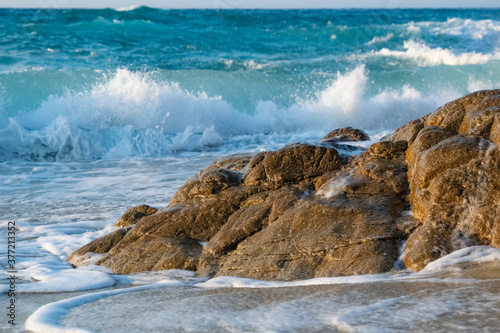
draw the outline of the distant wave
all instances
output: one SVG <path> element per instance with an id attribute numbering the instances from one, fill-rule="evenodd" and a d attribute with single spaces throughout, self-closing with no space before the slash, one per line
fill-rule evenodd
<path id="1" fill-rule="evenodd" d="M 450 35 L 464 37 L 469 37 L 478 40 L 482 40 L 490 36 L 496 36 L 500 30 L 500 21 L 490 19 L 478 20 L 455 18 L 448 18 L 446 22 L 425 22 L 420 24 L 430 27 L 433 33 L 443 35 Z"/>
<path id="2" fill-rule="evenodd" d="M 392 33 L 388 33 L 387 35 L 383 36 L 377 36 L 375 37 L 370 41 L 365 44 L 370 45 L 371 45 L 375 44 L 389 41 L 390 39 L 394 37 L 394 34 Z"/>
<path id="3" fill-rule="evenodd" d="M 415 61 L 420 66 L 429 66 L 446 65 L 455 66 L 479 64 L 484 64 L 492 60 L 500 60 L 500 50 L 492 53 L 486 54 L 479 52 L 468 52 L 457 54 L 454 53 L 452 49 L 447 49 L 439 47 L 435 48 L 430 47 L 424 43 L 410 40 L 404 42 L 404 51 L 392 50 L 385 48 L 378 51 L 371 51 L 364 56 L 375 56 L 392 57 Z"/>
<path id="4" fill-rule="evenodd" d="M 115 8 L 116 11 L 132 11 L 142 7 L 141 5 L 130 5 L 132 6 L 124 7 Z"/>

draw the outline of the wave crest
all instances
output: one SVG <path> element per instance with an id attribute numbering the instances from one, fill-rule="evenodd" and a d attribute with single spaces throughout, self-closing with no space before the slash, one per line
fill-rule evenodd
<path id="1" fill-rule="evenodd" d="M 401 59 L 413 60 L 420 66 L 425 67 L 430 66 L 447 65 L 454 66 L 465 65 L 484 64 L 492 60 L 500 60 L 500 51 L 495 51 L 492 53 L 486 54 L 479 52 L 469 52 L 458 54 L 453 53 L 453 49 L 444 49 L 439 47 L 433 48 L 424 43 L 409 40 L 404 42 L 404 47 L 405 51 L 391 50 L 384 48 L 378 51 L 371 51 L 367 56 L 376 56 L 393 57 Z"/>
<path id="2" fill-rule="evenodd" d="M 270 101 L 260 101 L 252 113 L 242 113 L 219 96 L 209 96 L 204 92 L 192 93 L 184 90 L 176 83 L 155 81 L 150 74 L 120 69 L 114 75 L 95 85 L 91 90 L 83 92 L 67 92 L 62 96 L 51 96 L 32 112 L 9 119 L 7 126 L 0 130 L 0 146 L 4 160 L 13 157 L 53 160 L 73 160 L 135 156 L 159 156 L 178 151 L 208 149 L 234 143 L 236 138 L 244 136 L 249 140 L 254 136 L 268 136 L 274 133 L 282 136 L 284 141 L 295 139 L 295 135 L 313 131 L 319 136 L 337 127 L 352 126 L 373 131 L 392 130 L 408 121 L 431 111 L 443 102 L 457 95 L 435 96 L 425 96 L 410 86 L 405 86 L 400 90 L 386 89 L 370 97 L 367 92 L 370 83 L 368 70 L 362 65 L 346 73 L 338 73 L 336 78 L 323 90 L 310 99 L 298 101 L 287 107 L 281 107 Z"/>

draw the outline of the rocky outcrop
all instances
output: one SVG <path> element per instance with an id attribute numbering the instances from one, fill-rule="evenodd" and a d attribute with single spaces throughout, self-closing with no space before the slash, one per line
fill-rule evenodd
<path id="1" fill-rule="evenodd" d="M 277 151 L 260 153 L 254 156 L 235 156 L 216 162 L 188 181 L 177 191 L 168 207 L 151 215 L 148 206 L 141 206 L 128 210 L 116 224 L 129 227 L 120 240 L 111 242 L 105 237 L 98 239 L 76 252 L 69 259 L 80 257 L 87 251 L 106 254 L 96 263 L 112 269 L 116 273 L 126 273 L 173 268 L 196 270 L 199 275 L 213 276 L 228 275 L 267 279 L 289 280 L 322 276 L 376 273 L 390 270 L 398 257 L 398 248 L 405 235 L 402 225 L 408 220 L 401 213 L 409 208 L 407 201 L 408 183 L 406 179 L 407 169 L 400 142 L 389 142 L 378 148 L 376 154 L 365 152 L 354 158 L 341 155 L 338 150 L 330 146 L 302 144 L 289 145 Z"/>
<path id="2" fill-rule="evenodd" d="M 393 134 L 393 139 L 404 139 L 410 143 L 406 155 L 409 170 L 408 175 L 410 186 L 409 200 L 415 217 L 420 221 L 420 225 L 408 238 L 404 260 L 407 267 L 419 270 L 426 266 L 429 262 L 461 248 L 473 245 L 489 245 L 500 247 L 500 217 L 499 213 L 500 195 L 500 153 L 498 149 L 498 134 L 500 130 L 500 89 L 473 93 L 443 106 L 433 113 L 400 128 Z"/>
<path id="3" fill-rule="evenodd" d="M 68 260 L 78 266 L 78 259 L 88 253 L 102 253 L 102 258 L 97 263 L 120 273 L 177 268 L 195 270 L 200 276 L 218 276 L 227 275 L 266 279 L 290 280 L 326 276 L 379 273 L 391 270 L 398 258 L 400 245 L 407 239 L 404 260 L 407 267 L 420 270 L 429 262 L 460 248 L 481 244 L 500 247 L 500 162 L 500 153 L 497 146 L 500 141 L 500 90 L 474 93 L 445 105 L 434 112 L 397 129 L 388 140 L 375 143 L 356 156 L 342 155 L 346 140 L 368 140 L 364 132 L 350 128 L 334 130 L 316 145 L 294 144 L 273 152 L 263 152 L 254 156 L 238 155 L 215 162 L 190 180 L 176 192 L 168 207 L 156 212 L 143 205 L 127 211 L 117 224 L 126 228 L 95 241 L 76 251 Z"/>

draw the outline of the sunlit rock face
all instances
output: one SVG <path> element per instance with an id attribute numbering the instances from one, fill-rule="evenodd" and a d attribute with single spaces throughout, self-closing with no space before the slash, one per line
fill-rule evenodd
<path id="1" fill-rule="evenodd" d="M 410 186 L 409 200 L 415 217 L 419 219 L 420 225 L 409 237 L 406 247 L 405 263 L 408 267 L 418 270 L 422 269 L 431 261 L 459 249 L 473 245 L 485 245 L 500 246 L 500 167 L 500 154 L 498 148 L 500 128 L 500 89 L 473 93 L 447 104 L 428 115 L 397 130 L 393 136 L 392 140 L 403 139 L 409 142 L 406 158 L 409 170 L 408 175 Z"/>
<path id="2" fill-rule="evenodd" d="M 398 258 L 400 245 L 407 239 L 404 260 L 407 267 L 420 270 L 431 261 L 463 247 L 482 244 L 500 247 L 499 201 L 500 197 L 500 154 L 497 147 L 500 137 L 500 89 L 474 93 L 445 105 L 434 112 L 397 129 L 389 140 L 372 144 L 368 150 L 349 145 L 349 141 L 370 140 L 366 133 L 352 128 L 336 129 L 316 144 L 293 144 L 276 151 L 260 153 L 254 156 L 238 155 L 217 161 L 188 181 L 177 191 L 168 207 L 157 211 L 149 206 L 139 206 L 127 211 L 117 224 L 125 229 L 96 240 L 76 251 L 68 260 L 76 265 L 81 263 L 78 259 L 93 251 L 104 256 L 96 263 L 123 274 L 135 272 L 176 268 L 194 270 L 201 276 L 217 276 L 228 275 L 264 279 L 292 280 L 326 276 L 381 273 L 391 270 Z"/>

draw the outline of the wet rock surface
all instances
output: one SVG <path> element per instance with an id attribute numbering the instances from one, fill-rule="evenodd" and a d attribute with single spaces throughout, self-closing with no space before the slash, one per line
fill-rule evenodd
<path id="1" fill-rule="evenodd" d="M 273 152 L 263 152 L 254 156 L 238 155 L 215 162 L 190 180 L 176 192 L 169 206 L 159 211 L 140 206 L 127 211 L 116 224 L 127 228 L 96 240 L 76 251 L 68 260 L 78 266 L 78 258 L 90 252 L 104 254 L 97 264 L 110 268 L 116 273 L 128 273 L 175 268 L 194 270 L 201 276 L 217 276 L 228 275 L 264 279 L 291 280 L 327 276 L 381 273 L 392 269 L 399 256 L 398 249 L 407 238 L 404 261 L 407 267 L 420 270 L 429 262 L 460 248 L 480 244 L 500 247 L 499 205 L 500 201 L 500 153 L 496 145 L 500 140 L 500 90 L 474 93 L 445 105 L 434 112 L 397 129 L 388 140 L 372 144 L 368 150 L 356 156 L 343 155 L 341 150 L 324 143 L 351 140 L 368 140 L 366 133 L 351 128 L 335 130 L 317 144 L 293 144 Z"/>
<path id="2" fill-rule="evenodd" d="M 343 128 L 337 129 L 328 133 L 322 140 L 322 142 L 350 141 L 366 141 L 370 140 L 369 135 L 365 132 L 361 130 L 350 127 Z"/>
<path id="3" fill-rule="evenodd" d="M 474 245 L 488 245 L 500 247 L 500 219 L 499 215 L 500 193 L 500 153 L 497 146 L 498 120 L 500 116 L 500 89 L 474 93 L 447 104 L 428 115 L 415 122 L 415 126 L 407 125 L 394 133 L 393 139 L 403 138 L 410 141 L 406 156 L 409 170 L 408 177 L 410 188 L 409 200 L 414 214 L 420 224 L 408 238 L 404 260 L 407 267 L 417 270 L 424 268 L 429 262 L 459 249 Z"/>
<path id="4" fill-rule="evenodd" d="M 146 205 L 142 205 L 130 208 L 119 218 L 115 224 L 115 226 L 124 227 L 136 224 L 142 217 L 151 215 L 156 213 L 159 209 Z"/>

